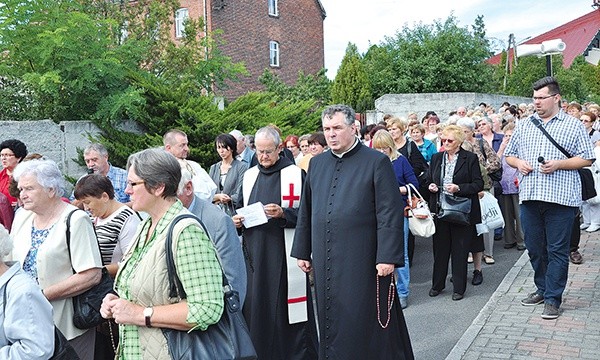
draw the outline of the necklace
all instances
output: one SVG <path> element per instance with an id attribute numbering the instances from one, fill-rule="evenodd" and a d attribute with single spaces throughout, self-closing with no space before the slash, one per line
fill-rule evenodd
<path id="1" fill-rule="evenodd" d="M 63 208 L 62 204 L 59 204 L 53 208 L 49 216 L 45 217 L 44 221 L 42 223 L 41 217 L 37 214 L 34 220 L 35 220 L 35 228 L 40 230 L 43 229 L 47 229 L 53 225 L 56 221 L 58 219 L 58 215 L 62 213 Z"/>

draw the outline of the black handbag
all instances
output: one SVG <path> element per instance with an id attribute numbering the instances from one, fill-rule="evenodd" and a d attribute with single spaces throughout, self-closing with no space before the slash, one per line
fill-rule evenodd
<path id="1" fill-rule="evenodd" d="M 59 329 L 54 325 L 54 350 L 52 355 L 49 360 L 79 360 L 80 358 L 77 353 Z M 6 282 L 3 294 L 3 312 L 6 312 L 5 306 L 6 306 L 7 299 L 6 290 L 7 292 L 8 283 L 12 278 L 12 277 Z"/>
<path id="2" fill-rule="evenodd" d="M 597 196 L 593 176 L 590 170 L 586 168 L 577 169 L 581 182 L 581 186 L 582 200 L 587 200 Z M 552 137 L 544 128 L 538 118 L 532 117 L 531 120 L 535 125 L 548 139 L 552 144 L 568 158 L 572 158 L 573 156 L 567 152 L 564 148 L 555 141 Z"/>
<path id="3" fill-rule="evenodd" d="M 231 288 L 223 274 L 224 299 L 225 307 L 220 320 L 203 331 L 197 330 L 189 332 L 172 329 L 162 328 L 162 332 L 167 341 L 170 357 L 176 360 L 217 359 L 221 360 L 238 359 L 257 359 L 257 355 L 253 345 L 247 325 L 242 315 L 238 292 Z M 175 264 L 172 249 L 172 236 L 174 225 L 180 220 L 186 218 L 195 218 L 204 230 L 208 234 L 201 220 L 191 214 L 184 214 L 176 217 L 171 223 L 167 232 L 166 247 L 166 256 L 169 284 L 169 297 L 185 299 L 186 293 L 176 273 Z"/>
<path id="4" fill-rule="evenodd" d="M 65 337 L 55 325 L 54 328 L 54 337 L 55 339 L 54 352 L 50 360 L 78 360 L 80 359 L 77 353 L 72 346 Z"/>
<path id="5" fill-rule="evenodd" d="M 114 293 L 113 286 L 114 282 L 110 275 L 105 267 L 103 267 L 101 279 L 99 283 L 83 293 L 72 298 L 74 313 L 73 318 L 73 322 L 76 327 L 80 329 L 88 329 L 101 324 L 104 320 L 100 313 L 100 307 L 105 296 L 109 293 Z M 68 214 L 66 222 L 66 241 L 70 259 L 71 261 L 70 242 L 70 220 L 73 213 L 79 210 L 74 210 Z M 77 272 L 72 268 L 73 273 Z"/>
<path id="6" fill-rule="evenodd" d="M 440 220 L 461 225 L 470 225 L 470 215 L 472 202 L 470 198 L 457 196 L 444 193 L 442 190 L 439 195 L 439 201 L 437 218 Z"/>
<path id="7" fill-rule="evenodd" d="M 445 193 L 442 188 L 439 189 L 438 204 L 438 209 L 437 218 L 440 220 L 461 225 L 470 225 L 470 215 L 472 202 L 470 198 L 457 196 Z M 445 174 L 445 153 L 442 156 L 442 166 L 440 178 L 440 183 L 443 188 L 443 181 Z"/>

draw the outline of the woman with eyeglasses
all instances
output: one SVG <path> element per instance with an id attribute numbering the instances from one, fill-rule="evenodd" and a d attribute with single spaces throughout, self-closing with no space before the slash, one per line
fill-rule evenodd
<path id="1" fill-rule="evenodd" d="M 6 140 L 0 143 L 0 158 L 3 168 L 0 172 L 0 191 L 8 200 L 13 208 L 17 205 L 17 199 L 9 194 L 9 187 L 14 169 L 28 153 L 26 145 L 22 142 L 16 139 L 9 139 L 11 140 Z"/>
<path id="2" fill-rule="evenodd" d="M 21 263 L 24 272 L 37 282 L 52 306 L 54 322 L 78 354 L 81 359 L 93 359 L 95 344 L 95 328 L 87 329 L 78 329 L 73 322 L 73 297 L 88 290 L 100 282 L 102 273 L 102 261 L 97 240 L 90 217 L 83 211 L 70 204 L 64 202 L 61 198 L 65 191 L 63 175 L 54 161 L 48 160 L 32 160 L 22 162 L 15 168 L 14 178 L 18 185 L 22 207 L 16 215 L 11 232 L 11 238 L 19 240 L 14 243 L 13 259 Z M 68 228 L 71 241 L 68 249 L 66 239 Z"/>
<path id="3" fill-rule="evenodd" d="M 170 298 L 165 246 L 169 228 L 176 216 L 190 213 L 177 198 L 177 191 L 181 176 L 181 166 L 173 155 L 162 149 L 145 149 L 129 156 L 126 194 L 130 195 L 133 210 L 146 212 L 150 215 L 138 227 L 131 245 L 119 267 L 115 283 L 115 289 L 118 295 L 109 294 L 104 298 L 100 311 L 105 319 L 114 319 L 119 325 L 119 341 L 117 359 L 170 359 L 169 349 L 161 328 L 166 328 L 187 331 L 205 330 L 220 319 L 224 309 L 222 273 L 214 247 L 201 225 L 194 219 L 182 219 L 172 228 L 173 256 L 178 277 L 187 298 Z"/>
<path id="4" fill-rule="evenodd" d="M 470 225 L 461 225 L 448 222 L 442 219 L 436 219 L 436 231 L 433 237 L 433 247 L 434 259 L 432 285 L 428 296 L 437 297 L 445 288 L 448 269 L 448 263 L 451 257 L 451 266 L 453 290 L 452 299 L 456 301 L 463 299 L 467 281 L 467 257 L 476 236 L 476 229 L 475 225 L 481 222 L 481 214 L 478 193 L 483 190 L 483 181 L 477 156 L 478 155 L 460 148 L 466 136 L 461 127 L 454 125 L 444 127 L 440 138 L 445 150 L 433 155 L 427 177 L 428 189 L 431 194 L 429 204 L 431 211 L 437 214 L 439 193 L 443 192 L 460 197 L 467 197 L 471 199 Z"/>
<path id="5" fill-rule="evenodd" d="M 485 141 L 474 137 L 475 125 L 476 122 L 470 118 L 466 117 L 458 120 L 457 125 L 460 126 L 465 134 L 465 140 L 462 146 L 465 150 L 470 151 L 476 154 L 479 160 L 480 165 L 485 168 L 484 181 L 484 190 L 489 191 L 493 195 L 492 188 L 492 181 L 488 174 L 495 172 L 501 168 L 501 161 L 492 147 Z M 474 266 L 473 285 L 480 285 L 483 279 L 481 269 L 481 260 L 490 265 L 496 263 L 493 257 L 494 233 L 483 233 L 483 241 L 484 249 L 480 249 L 478 242 L 474 242 L 474 248 L 472 249 Z"/>

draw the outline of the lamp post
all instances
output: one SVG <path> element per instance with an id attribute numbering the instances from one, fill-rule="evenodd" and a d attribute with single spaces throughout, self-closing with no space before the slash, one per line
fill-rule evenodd
<path id="1" fill-rule="evenodd" d="M 518 57 L 531 55 L 544 56 L 546 57 L 546 71 L 548 76 L 552 76 L 552 55 L 562 53 L 566 48 L 566 44 L 560 39 L 553 39 L 545 41 L 540 44 L 525 44 L 517 46 L 517 55 Z"/>

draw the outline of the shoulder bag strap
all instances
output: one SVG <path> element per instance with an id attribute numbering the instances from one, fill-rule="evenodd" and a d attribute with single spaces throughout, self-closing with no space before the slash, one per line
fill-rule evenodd
<path id="1" fill-rule="evenodd" d="M 568 158 L 572 158 L 572 154 L 571 156 L 562 146 L 558 144 L 546 130 L 542 125 L 539 119 L 532 117 L 531 120 L 534 124 L 548 139 L 552 144 Z"/>
<path id="2" fill-rule="evenodd" d="M 487 157 L 484 146 L 483 141 L 485 140 L 482 138 L 478 138 L 480 149 L 484 158 L 484 159 L 487 163 Z"/>
<path id="3" fill-rule="evenodd" d="M 66 221 L 66 243 L 68 251 L 69 259 L 73 273 L 75 274 L 76 272 L 73 267 L 72 264 L 72 259 L 70 245 L 71 232 L 70 231 L 70 224 L 71 218 L 74 212 L 78 211 L 80 209 L 75 209 L 70 212 L 67 216 Z"/>
<path id="4" fill-rule="evenodd" d="M 188 298 L 177 274 L 172 245 L 173 239 L 173 231 L 176 224 L 181 220 L 188 218 L 193 218 L 198 222 L 207 236 L 209 236 L 205 226 L 201 220 L 196 216 L 192 214 L 180 214 L 173 219 L 167 231 L 167 236 L 165 244 L 167 268 L 169 283 L 169 297 L 174 298 L 178 296 L 182 299 Z M 217 256 L 223 275 L 223 286 L 229 289 L 229 284 L 224 274 L 219 260 Z"/>
<path id="5" fill-rule="evenodd" d="M 421 195 L 417 189 L 412 183 L 408 183 L 406 186 L 408 191 L 408 195 L 410 199 L 412 197 L 411 192 L 411 191 L 415 193 L 418 197 L 420 200 L 424 200 L 423 196 Z"/>
<path id="6" fill-rule="evenodd" d="M 66 222 L 66 243 L 68 251 L 69 259 L 73 273 L 75 274 L 76 272 L 73 267 L 72 264 L 72 260 L 70 244 L 71 233 L 70 230 L 70 224 L 72 215 L 77 211 L 84 211 L 80 209 L 74 209 L 67 215 Z M 98 244 L 97 237 L 95 228 L 92 224 L 92 227 L 96 236 L 96 243 L 98 246 L 98 250 L 101 258 L 102 260 L 102 254 L 99 243 Z M 103 266 L 103 272 L 105 268 Z M 87 217 L 87 212 L 86 215 Z"/>

